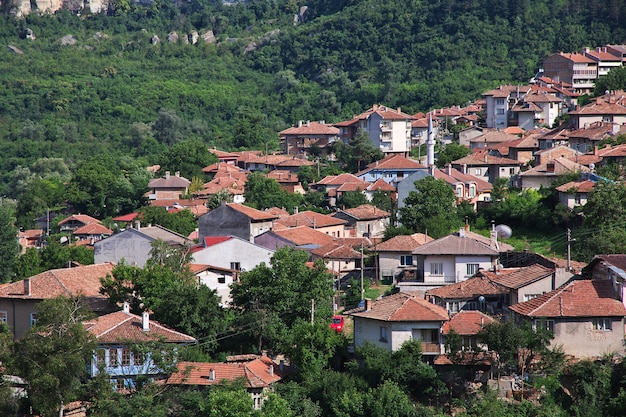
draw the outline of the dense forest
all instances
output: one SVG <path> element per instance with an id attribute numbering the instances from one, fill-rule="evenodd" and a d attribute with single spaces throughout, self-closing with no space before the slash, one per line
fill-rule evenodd
<path id="1" fill-rule="evenodd" d="M 0 26 L 0 67 L 2 75 L 0 102 L 0 194 L 17 199 L 15 169 L 33 168 L 39 158 L 61 158 L 71 171 L 89 156 L 134 156 L 145 164 L 166 163 L 164 152 L 176 142 L 193 140 L 223 149 L 276 148 L 278 131 L 300 120 L 341 121 L 378 102 L 412 112 L 450 105 L 461 105 L 480 96 L 483 91 L 505 82 L 524 82 L 536 72 L 545 56 L 555 51 L 568 51 L 610 43 L 620 43 L 626 39 L 626 29 L 618 23 L 626 16 L 626 5 L 619 1 L 598 2 L 589 0 L 495 1 L 431 1 L 403 0 L 391 2 L 378 0 L 249 1 L 232 4 L 194 0 L 177 4 L 157 0 L 147 7 L 118 0 L 107 14 L 74 16 L 66 9 L 53 16 L 32 14 L 18 20 L 5 9 Z M 215 33 L 216 43 L 171 43 L 165 40 L 168 33 L 176 30 L 182 37 L 193 30 Z M 300 22 L 294 25 L 294 14 L 304 5 L 309 6 Z M 26 28 L 33 30 L 36 39 L 26 39 Z M 149 41 L 155 33 L 162 41 L 154 45 Z M 76 43 L 60 41 L 66 35 L 72 35 Z"/>

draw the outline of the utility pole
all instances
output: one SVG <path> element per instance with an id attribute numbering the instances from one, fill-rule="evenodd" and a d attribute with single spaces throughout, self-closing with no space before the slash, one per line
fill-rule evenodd
<path id="1" fill-rule="evenodd" d="M 315 304 L 315 300 L 313 299 L 311 299 L 311 323 L 313 326 L 314 322 Z"/>
<path id="2" fill-rule="evenodd" d="M 568 228 L 566 232 L 567 248 L 567 271 L 571 271 L 571 242 L 576 240 L 571 238 L 571 229 Z"/>
<path id="3" fill-rule="evenodd" d="M 364 265 L 363 246 L 363 242 L 361 239 L 361 272 L 360 276 L 361 284 L 361 300 L 364 300 Z"/>

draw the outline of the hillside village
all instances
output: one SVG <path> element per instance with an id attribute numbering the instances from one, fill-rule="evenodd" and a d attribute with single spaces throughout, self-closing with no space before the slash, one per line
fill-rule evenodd
<path id="1" fill-rule="evenodd" d="M 579 54 L 556 54 L 546 59 L 543 71 L 525 85 L 501 85 L 464 107 L 447 107 L 413 115 L 378 103 L 349 120 L 334 123 L 302 120 L 279 133 L 282 152 L 210 150 L 219 162 L 201 168 L 207 182 L 193 190 L 192 180 L 170 170 L 152 179 L 144 195 L 146 204 L 172 213 L 190 211 L 197 221 L 197 230 L 186 236 L 157 224 L 146 223 L 139 212 L 123 213 L 107 221 L 67 210 L 42 220 L 38 229 L 19 231 L 20 248 L 41 249 L 51 234 L 63 233 L 63 244 L 93 249 L 93 264 L 73 264 L 0 285 L 0 321 L 17 341 L 37 325 L 39 303 L 58 297 L 83 297 L 94 316 L 81 323 L 98 344 L 87 367 L 90 379 L 103 374 L 118 393 L 134 392 L 146 376 L 156 384 L 205 388 L 232 380 L 242 380 L 254 409 L 259 410 L 276 385 L 291 379 L 305 367 L 287 352 L 263 348 L 232 352 L 218 361 L 170 360 L 167 367 L 136 346 L 158 340 L 177 349 L 205 343 L 179 328 L 161 323 L 130 291 L 123 300 L 102 289 L 120 271 L 153 267 L 157 250 L 182 257 L 195 287 L 206 287 L 215 293 L 221 311 L 240 310 L 246 283 L 285 256 L 304 260 L 298 273 L 324 278 L 329 299 L 304 299 L 303 316 L 319 314 L 328 333 L 332 316 L 343 323 L 336 335 L 345 343 L 347 356 L 370 344 L 389 352 L 401 351 L 404 342 L 417 342 L 424 362 L 432 366 L 442 378 L 454 371 L 468 376 L 468 381 L 496 388 L 503 399 L 526 395 L 514 371 L 502 377 L 496 350 L 484 339 L 486 327 L 499 323 L 527 324 L 534 330 L 548 330 L 551 336 L 545 349 L 559 350 L 569 362 L 625 355 L 626 254 L 596 253 L 588 262 L 518 250 L 506 242 L 512 231 L 505 225 L 490 224 L 486 235 L 476 233 L 469 221 L 437 237 L 426 229 L 388 237 L 388 229 L 402 226 L 402 212 L 419 192 L 419 182 L 430 179 L 451 189 L 456 204 L 465 203 L 474 210 L 499 203 L 494 190 L 502 184 L 519 191 L 547 189 L 565 175 L 572 180 L 555 187 L 559 203 L 574 213 L 585 205 L 594 188 L 614 182 L 598 173 L 604 166 L 623 166 L 626 155 L 626 92 L 611 90 L 580 105 L 579 97 L 594 88 L 577 76 L 583 63 L 586 75 L 603 74 L 607 67 L 626 60 L 626 45 L 611 45 Z M 313 210 L 291 207 L 255 208 L 245 204 L 248 178 L 260 173 L 289 194 L 319 193 L 324 200 Z M 359 160 L 353 172 L 335 173 L 303 185 L 301 171 L 317 171 L 338 160 L 336 143 L 347 145 L 363 135 L 383 157 L 363 165 Z M 539 371 L 539 353 L 520 349 L 521 373 Z M 466 155 L 442 165 L 438 157 L 449 143 L 466 147 Z M 351 208 L 344 203 L 357 193 L 361 203 Z M 89 405 L 72 403 L 65 408 L 80 411 Z M 384 210 L 376 204 L 382 196 L 392 210 Z M 364 295 L 368 287 L 382 289 L 369 298 Z M 13 383 L 17 391 L 29 382 Z"/>

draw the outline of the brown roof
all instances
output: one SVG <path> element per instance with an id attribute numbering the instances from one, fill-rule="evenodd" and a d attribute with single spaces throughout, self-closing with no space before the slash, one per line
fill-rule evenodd
<path id="1" fill-rule="evenodd" d="M 622 317 L 626 316 L 626 308 L 617 298 L 612 283 L 608 281 L 580 280 L 574 280 L 555 290 L 528 301 L 509 306 L 511 310 L 521 315 L 532 317 Z"/>
<path id="2" fill-rule="evenodd" d="M 415 295 L 409 292 L 400 292 L 371 302 L 371 307 L 369 310 L 353 313 L 352 312 L 351 316 L 384 321 L 447 321 L 450 317 L 445 309 L 437 305 L 428 302 L 422 298 Z"/>
<path id="3" fill-rule="evenodd" d="M 426 255 L 478 255 L 497 256 L 499 252 L 489 246 L 478 241 L 470 237 L 462 237 L 457 234 L 452 234 L 427 243 L 413 250 L 413 254 Z"/>
<path id="4" fill-rule="evenodd" d="M 99 344 L 108 344 L 124 342 L 146 342 L 150 341 L 161 340 L 167 343 L 194 343 L 196 340 L 192 337 L 170 329 L 153 320 L 149 320 L 149 330 L 144 332 L 142 324 L 142 317 L 123 311 L 118 311 L 109 314 L 97 317 L 84 323 L 86 329 L 95 336 Z"/>
<path id="5" fill-rule="evenodd" d="M 386 218 L 390 216 L 390 213 L 369 204 L 363 204 L 355 208 L 351 208 L 342 210 L 341 211 L 358 220 L 372 220 Z"/>
<path id="6" fill-rule="evenodd" d="M 616 103 L 609 103 L 604 100 L 600 98 L 596 98 L 593 102 L 584 106 L 578 110 L 572 111 L 568 114 L 575 115 L 605 115 L 609 114 L 616 115 L 622 115 L 626 114 L 626 107 Z"/>
<path id="7" fill-rule="evenodd" d="M 364 191 L 365 190 L 371 185 L 369 182 L 362 182 L 358 183 L 354 182 L 348 182 L 350 183 L 345 183 L 339 186 L 336 190 L 338 192 Z"/>
<path id="8" fill-rule="evenodd" d="M 507 158 L 499 157 L 491 155 L 483 149 L 478 150 L 464 157 L 454 161 L 452 163 L 456 165 L 463 165 L 463 164 L 472 166 L 475 165 L 523 165 L 523 163 L 519 161 Z"/>
<path id="9" fill-rule="evenodd" d="M 396 188 L 382 179 L 383 178 L 378 178 L 374 183 L 370 184 L 367 188 L 368 191 L 386 191 L 395 192 Z"/>
<path id="10" fill-rule="evenodd" d="M 185 188 L 189 186 L 191 182 L 187 179 L 178 175 L 172 175 L 166 174 L 166 176 L 161 178 L 153 179 L 149 182 L 148 187 L 151 188 Z"/>
<path id="11" fill-rule="evenodd" d="M 429 290 L 426 293 L 427 296 L 434 296 L 443 299 L 472 299 L 484 295 L 495 295 L 506 294 L 508 291 L 503 287 L 494 283 L 487 277 L 483 275 L 479 275 L 460 282 Z"/>
<path id="12" fill-rule="evenodd" d="M 37 300 L 55 298 L 60 296 L 71 297 L 83 295 L 89 298 L 95 298 L 106 300 L 107 298 L 100 294 L 101 283 L 100 279 L 105 277 L 112 272 L 114 265 L 111 263 L 99 263 L 101 264 L 87 265 L 70 268 L 59 269 L 55 269 L 40 273 L 29 278 L 30 284 L 30 294 L 25 293 L 25 280 L 19 281 L 0 287 L 0 297 L 4 298 L 37 299 Z"/>
<path id="13" fill-rule="evenodd" d="M 490 316 L 479 311 L 460 311 L 442 326 L 442 334 L 449 334 L 452 329 L 458 334 L 461 335 L 469 336 L 478 334 L 485 325 L 496 322 L 496 320 Z"/>
<path id="14" fill-rule="evenodd" d="M 357 173 L 356 176 L 359 176 L 370 171 L 377 169 L 387 170 L 410 169 L 417 169 L 426 168 L 425 166 L 414 160 L 405 157 L 399 154 L 393 154 L 387 156 L 381 160 L 370 163 L 367 168 Z"/>
<path id="15" fill-rule="evenodd" d="M 435 240 L 431 237 L 421 233 L 416 233 L 412 235 L 400 235 L 392 238 L 377 245 L 376 250 L 379 252 L 411 252 L 416 248 L 426 243 Z"/>
<path id="16" fill-rule="evenodd" d="M 318 245 L 323 245 L 333 241 L 333 237 L 327 234 L 311 228 L 307 226 L 297 226 L 299 227 L 288 228 L 280 230 L 272 230 L 273 233 L 293 243 L 298 246 L 313 244 Z"/>
<path id="17" fill-rule="evenodd" d="M 460 182 L 465 184 L 474 183 L 476 187 L 477 192 L 480 193 L 492 190 L 493 186 L 490 183 L 479 178 L 468 174 L 464 174 L 460 171 L 454 168 L 448 167 L 441 169 L 436 169 L 433 176 L 437 179 L 442 179 L 452 186 Z"/>
<path id="18" fill-rule="evenodd" d="M 504 131 L 500 130 L 488 130 L 483 134 L 474 138 L 470 139 L 469 143 L 498 143 L 507 142 L 513 140 L 518 139 L 517 135 L 505 133 Z"/>
<path id="19" fill-rule="evenodd" d="M 100 221 L 90 216 L 81 214 L 77 214 L 67 217 L 69 218 L 64 219 L 57 224 L 61 225 L 71 221 L 77 221 L 82 223 L 86 225 L 89 224 L 96 223 L 100 223 Z"/>
<path id="20" fill-rule="evenodd" d="M 490 276 L 492 281 L 496 282 L 496 283 L 508 288 L 517 289 L 525 286 L 544 278 L 551 276 L 554 272 L 554 270 L 545 267 L 539 264 L 534 264 L 530 266 L 520 268 L 514 272 L 506 274 L 495 274 Z"/>
<path id="21" fill-rule="evenodd" d="M 218 162 L 211 165 L 205 167 L 201 170 L 205 173 L 212 173 L 214 174 L 219 172 L 226 173 L 237 173 L 242 172 L 242 169 L 235 165 L 223 162 Z"/>
<path id="22" fill-rule="evenodd" d="M 596 184 L 595 182 L 588 180 L 582 181 L 575 181 L 569 182 L 560 186 L 555 189 L 558 191 L 564 193 L 569 193 L 573 190 L 574 192 L 581 193 L 587 193 L 593 190 Z"/>
<path id="23" fill-rule="evenodd" d="M 336 242 L 331 242 L 311 251 L 312 254 L 321 258 L 328 259 L 335 259 L 352 260 L 361 258 L 361 253 L 356 251 L 352 247 Z"/>
<path id="24" fill-rule="evenodd" d="M 282 131 L 278 134 L 285 135 L 339 135 L 339 129 L 331 125 L 325 123 L 314 121 L 309 121 L 311 122 L 302 123 L 297 126 L 293 126 Z"/>
<path id="25" fill-rule="evenodd" d="M 258 210 L 251 207 L 240 204 L 234 203 L 227 203 L 227 206 L 247 216 L 253 221 L 266 221 L 273 220 L 277 218 L 276 216 L 271 214 L 264 211 Z"/>
<path id="26" fill-rule="evenodd" d="M 166 384 L 185 385 L 200 385 L 205 386 L 240 380 L 244 380 L 247 388 L 261 388 L 266 387 L 275 382 L 281 380 L 280 372 L 272 360 L 265 356 L 246 362 L 217 363 L 197 362 L 179 362 L 177 365 L 177 372 L 173 373 L 167 380 Z M 210 378 L 212 372 L 213 379 Z"/>
<path id="27" fill-rule="evenodd" d="M 346 220 L 339 219 L 332 216 L 310 211 L 304 211 L 293 215 L 276 220 L 276 225 L 281 225 L 286 227 L 307 226 L 314 228 L 342 225 L 347 224 Z"/>
<path id="28" fill-rule="evenodd" d="M 365 189 L 369 183 L 360 179 L 356 176 L 352 174 L 348 173 L 341 173 L 343 174 L 336 175 L 326 176 L 316 183 L 316 185 L 341 185 L 345 183 L 358 183 L 363 184 L 363 189 Z"/>
<path id="29" fill-rule="evenodd" d="M 599 150 L 598 153 L 602 158 L 607 157 L 626 157 L 626 144 L 622 144 L 620 145 L 612 146 L 608 146 L 605 148 Z"/>
<path id="30" fill-rule="evenodd" d="M 270 207 L 272 208 L 265 209 L 264 211 L 279 218 L 287 217 L 291 215 L 290 214 L 289 212 L 282 208 L 274 207 Z"/>
<path id="31" fill-rule="evenodd" d="M 565 53 L 561 52 L 557 54 L 564 58 L 573 62 L 580 63 L 594 63 L 596 62 L 580 53 Z"/>
<path id="32" fill-rule="evenodd" d="M 114 234 L 112 230 L 99 223 L 88 224 L 74 229 L 72 233 L 75 235 L 109 235 Z"/>
<path id="33" fill-rule="evenodd" d="M 579 172 L 589 172 L 589 168 L 566 158 L 558 157 L 546 163 L 539 165 L 521 173 L 520 176 L 534 176 L 557 175 Z M 548 169 L 549 164 L 553 164 L 553 168 Z"/>
<path id="34" fill-rule="evenodd" d="M 574 130 L 568 133 L 570 138 L 578 138 L 599 141 L 609 136 L 614 136 L 614 127 L 613 123 L 607 122 L 595 122 L 583 128 Z"/>

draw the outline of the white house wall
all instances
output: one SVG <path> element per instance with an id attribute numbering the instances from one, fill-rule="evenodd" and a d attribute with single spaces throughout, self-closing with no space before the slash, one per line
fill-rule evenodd
<path id="1" fill-rule="evenodd" d="M 222 273 L 211 271 L 204 271 L 201 273 L 196 275 L 201 283 L 205 285 L 209 288 L 216 291 L 217 295 L 220 297 L 221 301 L 220 305 L 225 307 L 232 303 L 232 299 L 231 295 L 230 286 L 233 282 L 233 276 L 229 273 Z M 224 283 L 220 283 L 218 279 L 222 277 L 224 278 Z"/>
<path id="2" fill-rule="evenodd" d="M 457 256 L 455 262 L 455 275 L 460 282 L 469 278 L 474 274 L 467 275 L 467 264 L 479 264 L 479 268 L 486 270 L 492 269 L 492 264 L 491 257 L 487 256 Z"/>
<path id="3" fill-rule="evenodd" d="M 197 252 L 193 253 L 193 263 L 209 265 L 227 269 L 231 269 L 231 263 L 235 262 L 239 262 L 241 270 L 249 271 L 264 261 L 268 266 L 274 251 L 262 247 L 236 238 L 232 238 L 223 242 L 203 249 Z"/>
<path id="4" fill-rule="evenodd" d="M 561 345 L 567 354 L 580 358 L 599 357 L 609 353 L 617 353 L 622 356 L 626 353 L 624 347 L 624 324 L 622 318 L 616 318 L 612 319 L 612 330 L 608 331 L 598 330 L 593 329 L 591 318 L 582 318 L 578 320 L 569 320 L 556 322 L 554 328 L 554 338 L 551 343 L 552 347 Z"/>

